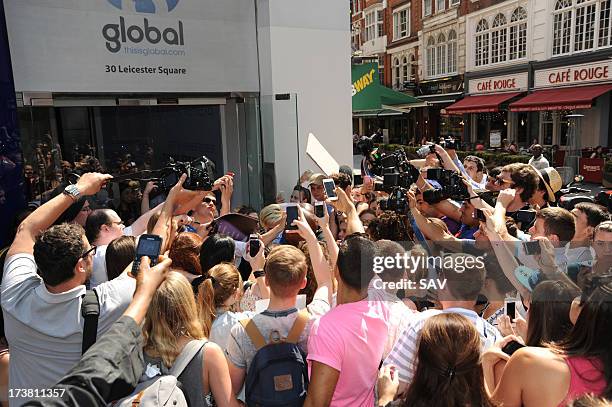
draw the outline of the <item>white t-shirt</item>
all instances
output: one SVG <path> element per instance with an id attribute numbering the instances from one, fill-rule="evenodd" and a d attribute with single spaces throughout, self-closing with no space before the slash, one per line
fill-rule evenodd
<path id="1" fill-rule="evenodd" d="M 528 163 L 530 165 L 531 165 L 538 170 L 542 170 L 542 169 L 550 167 L 548 160 L 542 155 L 537 159 L 534 159 L 534 157 L 531 157 Z"/>
<path id="2" fill-rule="evenodd" d="M 97 287 L 101 283 L 108 281 L 108 277 L 106 265 L 106 252 L 108 245 L 101 245 L 96 247 L 96 253 L 93 258 L 93 269 L 92 274 L 90 278 L 90 287 L 93 288 Z M 123 236 L 133 236 L 133 232 L 131 227 L 126 227 L 123 231 Z"/>
<path id="3" fill-rule="evenodd" d="M 10 360 L 9 389 L 48 389 L 63 377 L 81 358 L 83 319 L 81 315 L 81 300 L 86 291 L 84 284 L 69 291 L 58 294 L 50 293 L 37 273 L 37 267 L 33 256 L 29 254 L 16 254 L 6 260 L 0 296 L 4 319 L 6 337 L 10 348 Z M 98 337 L 108 330 L 111 326 L 123 313 L 131 301 L 135 288 L 135 280 L 124 274 L 112 281 L 99 285 L 96 289 L 100 304 L 100 315 L 98 325 Z M 25 398 L 11 398 L 9 406 L 19 406 L 29 400 Z"/>

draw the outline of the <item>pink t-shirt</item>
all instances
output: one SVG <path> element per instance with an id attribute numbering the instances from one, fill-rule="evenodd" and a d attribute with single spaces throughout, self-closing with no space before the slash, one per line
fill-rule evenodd
<path id="1" fill-rule="evenodd" d="M 383 301 L 362 301 L 339 305 L 316 321 L 311 328 L 308 344 L 308 354 L 309 368 L 313 360 L 327 365 L 340 372 L 338 380 L 330 406 L 334 407 L 347 406 L 362 406 L 374 404 L 374 389 L 388 333 L 389 310 Z"/>

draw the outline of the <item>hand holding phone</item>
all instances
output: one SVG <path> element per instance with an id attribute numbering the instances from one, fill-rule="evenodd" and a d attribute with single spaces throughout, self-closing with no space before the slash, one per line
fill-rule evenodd
<path id="1" fill-rule="evenodd" d="M 298 219 L 299 215 L 297 204 L 298 203 L 288 203 L 286 209 L 287 216 L 285 226 L 285 230 L 298 230 L 297 226 L 293 225 L 293 221 Z"/>
<path id="2" fill-rule="evenodd" d="M 337 200 L 338 198 L 337 193 L 336 195 L 335 188 L 336 188 L 334 180 L 330 178 L 326 179 L 323 179 L 323 185 L 326 192 L 327 198 L 331 201 Z"/>
<path id="3" fill-rule="evenodd" d="M 257 234 L 251 234 L 249 237 L 249 254 L 252 258 L 256 257 L 260 249 L 261 245 L 261 243 Z"/>
<path id="4" fill-rule="evenodd" d="M 158 260 L 160 253 L 162 243 L 162 239 L 159 235 L 145 234 L 140 236 L 134 260 L 132 266 L 132 275 L 137 276 L 139 269 L 141 260 L 143 256 L 149 257 L 151 267 L 155 266 Z"/>
<path id="5" fill-rule="evenodd" d="M 516 317 L 516 302 L 513 298 L 512 300 L 506 300 L 504 307 L 505 315 L 507 315 L 510 319 L 510 321 L 513 321 Z"/>
<path id="6" fill-rule="evenodd" d="M 514 353 L 521 348 L 526 346 L 518 342 L 513 340 L 508 343 L 502 348 L 502 352 L 506 353 L 506 354 L 511 356 Z"/>
<path id="7" fill-rule="evenodd" d="M 325 216 L 326 207 L 325 202 L 320 201 L 316 201 L 315 204 L 314 208 L 315 210 L 315 216 L 318 218 L 324 218 Z"/>
<path id="8" fill-rule="evenodd" d="M 541 254 L 541 249 L 540 242 L 537 240 L 533 241 L 529 241 L 523 243 L 524 250 L 526 255 L 537 255 Z"/>

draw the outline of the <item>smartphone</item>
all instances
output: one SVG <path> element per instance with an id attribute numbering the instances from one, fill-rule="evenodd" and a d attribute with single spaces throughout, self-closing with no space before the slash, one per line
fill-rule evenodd
<path id="1" fill-rule="evenodd" d="M 260 242 L 259 238 L 257 234 L 251 234 L 249 237 L 249 254 L 251 258 L 254 258 L 258 253 L 260 249 Z"/>
<path id="2" fill-rule="evenodd" d="M 502 348 L 502 351 L 508 355 L 510 355 L 510 356 L 519 349 L 523 347 L 525 347 L 526 346 L 516 341 L 511 341 Z"/>
<path id="3" fill-rule="evenodd" d="M 337 200 L 338 198 L 335 192 L 335 184 L 333 180 L 334 179 L 324 179 L 323 181 L 323 185 L 326 192 L 326 194 L 329 200 Z"/>
<path id="4" fill-rule="evenodd" d="M 505 307 L 505 314 L 509 317 L 511 321 L 515 319 L 516 317 L 516 301 L 514 300 L 507 300 L 504 305 Z"/>
<path id="5" fill-rule="evenodd" d="M 522 223 L 524 225 L 529 225 L 533 223 L 536 217 L 536 211 L 530 210 L 518 210 L 515 216 L 515 220 L 518 222 Z"/>
<path id="6" fill-rule="evenodd" d="M 486 217 L 483 211 L 479 209 L 476 209 L 476 219 L 479 221 L 486 222 Z"/>
<path id="7" fill-rule="evenodd" d="M 137 275 L 139 269 L 141 258 L 145 256 L 149 257 L 151 266 L 156 265 L 160 252 L 162 243 L 162 239 L 159 235 L 145 234 L 140 236 L 136 250 L 135 258 L 132 267 L 132 273 L 134 276 Z"/>
<path id="8" fill-rule="evenodd" d="M 319 218 L 323 218 L 325 216 L 325 212 L 326 208 L 325 203 L 321 201 L 316 201 L 315 204 L 314 208 L 315 210 L 315 216 Z"/>
<path id="9" fill-rule="evenodd" d="M 533 241 L 525 242 L 523 244 L 524 250 L 526 255 L 537 255 L 541 253 L 541 249 L 540 242 L 536 240 L 537 241 Z"/>
<path id="10" fill-rule="evenodd" d="M 297 226 L 292 225 L 293 221 L 298 219 L 299 213 L 298 215 L 298 210 L 297 203 L 291 203 L 287 205 L 286 210 L 287 216 L 285 230 L 297 230 Z"/>

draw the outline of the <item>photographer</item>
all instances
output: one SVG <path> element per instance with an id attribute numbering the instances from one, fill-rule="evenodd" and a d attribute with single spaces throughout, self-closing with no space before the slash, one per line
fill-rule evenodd
<path id="1" fill-rule="evenodd" d="M 452 148 L 445 148 L 439 145 L 435 146 L 436 153 L 440 156 L 443 165 L 445 169 L 457 172 L 460 172 L 466 176 L 473 188 L 484 190 L 486 189 L 487 179 L 486 169 L 484 161 L 480 158 L 475 156 L 467 156 L 462 164 L 458 158 L 454 143 L 449 144 Z"/>

